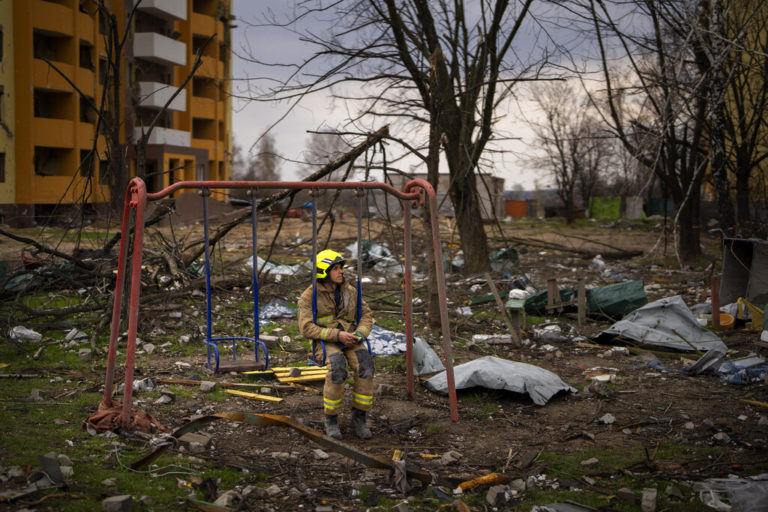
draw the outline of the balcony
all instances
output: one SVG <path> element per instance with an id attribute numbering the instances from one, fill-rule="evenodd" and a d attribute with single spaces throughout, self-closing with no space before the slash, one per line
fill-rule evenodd
<path id="1" fill-rule="evenodd" d="M 70 120 L 45 118 L 36 118 L 33 119 L 33 144 L 36 146 L 43 146 L 53 148 L 72 148 L 74 145 L 74 122 Z"/>
<path id="2" fill-rule="evenodd" d="M 173 39 L 154 32 L 144 32 L 134 34 L 133 49 L 134 57 L 143 59 L 163 65 L 173 66 L 186 64 L 186 45 Z"/>
<path id="3" fill-rule="evenodd" d="M 163 108 L 176 90 L 175 86 L 165 84 L 158 82 L 139 82 L 139 105 L 146 108 L 159 109 Z M 181 90 L 179 93 L 168 106 L 168 110 L 177 111 L 182 112 L 186 110 L 186 90 Z"/>
<path id="4" fill-rule="evenodd" d="M 193 96 L 190 107 L 192 115 L 197 118 L 216 119 L 216 100 L 202 97 L 197 97 Z"/>
<path id="5" fill-rule="evenodd" d="M 34 0 L 28 8 L 32 14 L 32 24 L 34 28 L 59 36 L 66 35 L 71 36 L 73 33 L 73 25 L 72 21 L 74 12 L 72 8 L 56 3 L 39 0 Z"/>
<path id="6" fill-rule="evenodd" d="M 87 14 L 81 12 L 77 12 L 76 17 L 77 31 L 79 38 L 87 41 L 93 45 L 94 23 L 94 19 Z"/>
<path id="7" fill-rule="evenodd" d="M 192 141 L 192 147 L 200 149 L 206 149 L 208 152 L 208 158 L 212 160 L 219 158 L 216 141 L 208 139 L 198 138 L 193 138 Z"/>
<path id="8" fill-rule="evenodd" d="M 77 122 L 77 135 L 78 143 L 77 145 L 81 148 L 88 148 L 92 147 L 93 142 L 95 133 L 95 126 L 91 124 L 81 122 Z"/>
<path id="9" fill-rule="evenodd" d="M 212 35 L 217 32 L 216 29 L 216 20 L 214 17 L 199 13 L 193 12 L 191 16 L 191 29 L 193 33 Z M 219 37 L 223 37 L 223 32 L 218 32 Z"/>
<path id="10" fill-rule="evenodd" d="M 56 71 L 44 61 L 40 59 L 33 59 L 33 87 L 45 89 L 71 92 L 73 90 L 70 84 Z M 74 77 L 74 65 L 57 62 L 52 63 L 67 76 Z"/>
<path id="11" fill-rule="evenodd" d="M 145 0 L 139 5 L 138 9 L 151 14 L 157 17 L 169 20 L 187 20 L 187 15 L 186 0 Z"/>
<path id="12" fill-rule="evenodd" d="M 186 131 L 155 127 L 150 136 L 148 143 L 154 145 L 170 145 L 175 146 L 190 147 L 191 143 L 190 133 Z M 136 127 L 134 130 L 134 141 L 138 142 L 142 135 L 142 127 Z"/>

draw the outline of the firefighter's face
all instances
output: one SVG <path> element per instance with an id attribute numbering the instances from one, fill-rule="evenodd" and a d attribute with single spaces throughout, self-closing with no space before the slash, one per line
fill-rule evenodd
<path id="1" fill-rule="evenodd" d="M 337 284 L 341 284 L 344 279 L 343 271 L 343 267 L 341 263 L 337 263 L 331 267 L 328 271 L 329 276 L 332 283 Z"/>

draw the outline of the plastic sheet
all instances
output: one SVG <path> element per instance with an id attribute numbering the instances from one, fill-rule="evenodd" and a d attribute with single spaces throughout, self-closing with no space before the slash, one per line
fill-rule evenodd
<path id="1" fill-rule="evenodd" d="M 265 306 L 260 308 L 259 313 L 259 320 L 265 320 L 279 318 L 295 318 L 298 309 L 290 307 L 287 301 L 281 299 L 277 299 L 272 301 Z"/>
<path id="2" fill-rule="evenodd" d="M 668 348 L 689 352 L 696 350 L 706 351 L 715 349 L 726 353 L 727 348 L 723 342 L 712 332 L 700 326 L 696 319 L 680 296 L 675 296 L 658 300 L 648 304 L 634 311 L 625 318 L 615 323 L 609 328 L 598 335 L 595 339 L 600 343 L 607 343 L 618 337 L 645 345 Z"/>
<path id="3" fill-rule="evenodd" d="M 711 478 L 694 484 L 694 490 L 698 492 L 700 500 L 708 507 L 720 511 L 743 512 L 768 512 L 768 472 L 751 477 L 741 478 L 733 476 L 726 478 Z"/>
<path id="4" fill-rule="evenodd" d="M 544 405 L 555 395 L 563 391 L 577 392 L 577 390 L 564 382 L 555 374 L 545 369 L 529 364 L 511 361 L 491 356 L 486 356 L 464 364 L 454 367 L 455 389 L 464 389 L 477 386 L 529 395 L 533 402 L 538 405 Z M 447 374 L 443 371 L 425 382 L 428 389 L 443 394 L 447 394 Z"/>

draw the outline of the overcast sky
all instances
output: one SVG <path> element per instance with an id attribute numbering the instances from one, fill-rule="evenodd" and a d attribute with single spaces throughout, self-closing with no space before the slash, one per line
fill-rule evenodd
<path id="1" fill-rule="evenodd" d="M 261 13 L 268 9 L 278 13 L 282 12 L 290 2 L 283 0 L 234 0 L 233 8 L 237 26 L 233 31 L 233 48 L 235 52 L 233 59 L 233 94 L 244 93 L 247 83 L 244 79 L 259 76 L 261 70 L 237 56 L 249 50 L 262 59 L 272 61 L 284 61 L 289 58 L 300 59 L 309 49 L 295 37 L 290 37 L 286 31 L 280 31 L 266 27 L 254 27 L 249 25 L 257 22 Z M 334 125 L 346 117 L 348 112 L 340 108 L 334 108 L 333 103 L 327 95 L 316 94 L 307 98 L 272 130 L 278 151 L 286 160 L 300 160 L 308 139 L 307 131 Z M 521 139 L 504 142 L 504 148 L 510 152 L 495 158 L 495 175 L 505 179 L 505 188 L 509 190 L 518 185 L 531 190 L 538 180 L 540 188 L 550 186 L 551 180 L 541 171 L 528 169 L 523 157 L 530 152 L 532 133 L 527 123 L 523 122 L 517 104 L 510 104 L 499 126 L 506 134 Z M 233 133 L 235 142 L 248 151 L 264 131 L 286 114 L 287 105 L 262 103 L 234 98 Z M 282 180 L 298 179 L 297 165 L 287 161 L 281 167 Z M 534 116 L 529 103 L 524 103 L 522 107 L 528 117 Z M 440 172 L 447 172 L 447 168 L 442 167 Z M 414 170 L 424 172 L 423 167 Z M 517 50 L 525 53 L 524 47 Z"/>

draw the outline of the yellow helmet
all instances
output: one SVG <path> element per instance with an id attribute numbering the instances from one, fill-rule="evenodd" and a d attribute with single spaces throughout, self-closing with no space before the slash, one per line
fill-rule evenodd
<path id="1" fill-rule="evenodd" d="M 316 275 L 317 279 L 322 279 L 327 277 L 327 271 L 334 265 L 339 263 L 344 264 L 345 260 L 342 255 L 332 250 L 328 249 L 317 254 L 316 261 Z"/>

